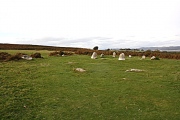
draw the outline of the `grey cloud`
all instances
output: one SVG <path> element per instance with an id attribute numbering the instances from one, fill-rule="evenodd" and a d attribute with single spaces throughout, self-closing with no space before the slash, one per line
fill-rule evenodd
<path id="1" fill-rule="evenodd" d="M 99 46 L 99 49 L 118 48 L 133 48 L 148 47 L 165 46 L 180 45 L 180 44 L 179 40 L 174 40 L 160 41 L 149 41 L 133 40 L 133 38 L 125 39 L 116 39 L 108 37 L 91 37 L 72 39 L 68 38 L 64 38 L 60 37 L 61 38 L 49 37 L 45 37 L 47 38 L 35 39 L 21 39 L 21 41 L 19 41 L 19 43 L 24 44 L 29 44 L 44 45 L 51 46 L 68 47 L 76 47 L 87 48 L 91 48 L 91 49 L 95 46 Z"/>
<path id="2" fill-rule="evenodd" d="M 89 48 L 90 47 L 91 48 L 95 46 L 97 46 L 101 47 L 103 43 L 105 43 L 111 40 L 111 38 L 101 37 L 89 37 L 85 38 L 73 39 L 68 40 L 67 42 L 63 41 L 63 44 L 67 46 L 76 47 L 80 46 L 83 47 L 88 47 Z"/>
<path id="3" fill-rule="evenodd" d="M 46 38 L 31 40 L 22 41 L 24 42 L 22 43 L 28 44 L 37 44 L 44 45 L 53 46 L 68 47 L 77 47 L 90 48 L 88 47 L 93 48 L 95 46 L 103 46 L 103 43 L 107 43 L 107 41 L 109 45 L 109 41 L 110 42 L 112 38 L 102 37 L 93 37 L 79 38 L 75 39 L 65 38 L 60 38 L 50 37 L 46 37 Z M 33 40 L 33 43 L 32 42 Z"/>
<path id="4" fill-rule="evenodd" d="M 135 43 L 131 40 L 123 39 L 115 39 L 108 37 L 93 37 L 79 38 L 75 39 L 65 38 L 45 37 L 47 38 L 36 39 L 32 40 L 34 39 L 27 40 L 23 39 L 23 40 L 19 42 L 25 44 L 30 44 L 45 45 L 52 46 L 69 47 L 78 47 L 89 48 L 93 48 L 95 46 L 99 46 L 99 49 L 117 48 L 122 48 L 131 47 L 132 43 L 133 44 Z"/>

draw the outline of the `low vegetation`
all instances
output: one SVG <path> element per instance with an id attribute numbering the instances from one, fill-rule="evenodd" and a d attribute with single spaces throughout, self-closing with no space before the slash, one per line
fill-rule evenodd
<path id="1" fill-rule="evenodd" d="M 128 49 L 112 50 L 109 49 L 105 50 L 98 50 L 98 46 L 96 46 L 92 49 L 82 48 L 64 47 L 46 46 L 39 45 L 35 45 L 17 44 L 1 44 L 0 42 L 0 50 L 38 50 L 43 50 L 56 51 L 49 54 L 51 56 L 58 55 L 62 55 L 63 53 L 69 55 L 75 54 L 84 55 L 92 55 L 92 54 L 95 50 L 99 55 L 103 53 L 105 55 L 112 55 L 114 51 L 115 52 L 119 55 L 122 52 L 126 54 L 124 55 L 140 56 L 140 57 L 144 55 L 147 57 L 150 57 L 155 56 L 159 58 L 176 59 L 180 59 L 180 52 L 170 52 L 164 51 L 162 52 L 158 50 L 154 51 L 148 50 L 145 51 L 136 49 L 130 50 L 132 49 Z"/>
<path id="2" fill-rule="evenodd" d="M 6 52 L 0 52 L 0 62 L 7 61 L 12 61 L 19 60 L 23 59 L 23 56 L 25 55 L 29 56 L 27 54 L 23 53 L 17 53 L 13 55 L 10 54 Z M 43 58 L 40 53 L 36 52 L 36 53 L 30 55 L 30 57 L 35 58 Z"/>
<path id="3" fill-rule="evenodd" d="M 81 119 L 86 120 L 90 119 L 125 120 L 125 119 L 132 120 L 138 119 L 155 120 L 162 120 L 166 119 L 177 120 L 180 118 L 180 60 L 163 59 L 151 61 L 149 57 L 144 60 L 140 60 L 141 57 L 136 57 L 128 58 L 127 56 L 125 61 L 118 61 L 118 57 L 114 58 L 110 55 L 105 55 L 102 60 L 98 55 L 98 59 L 90 59 L 90 55 L 79 55 L 75 54 L 71 56 L 67 55 L 63 57 L 57 56 L 48 56 L 52 51 L 35 51 L 30 50 L 24 51 L 1 50 L 0 52 L 5 52 L 12 55 L 18 53 L 24 53 L 30 55 L 39 52 L 44 59 L 22 60 L 16 61 L 0 62 L 0 118 L 3 120 L 17 120 L 24 119 L 33 120 L 31 119 L 40 120 L 44 119 L 51 120 L 63 119 L 72 120 Z M 76 67 L 85 70 L 84 72 L 75 71 Z"/>

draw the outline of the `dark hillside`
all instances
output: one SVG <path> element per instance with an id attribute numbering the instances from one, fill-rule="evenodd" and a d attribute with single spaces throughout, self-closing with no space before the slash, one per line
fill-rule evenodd
<path id="1" fill-rule="evenodd" d="M 0 43 L 0 50 L 50 50 L 65 51 L 75 51 L 73 52 L 80 50 L 88 50 L 90 49 L 80 48 L 66 47 L 60 47 L 50 46 L 36 45 L 22 44 L 4 44 Z"/>

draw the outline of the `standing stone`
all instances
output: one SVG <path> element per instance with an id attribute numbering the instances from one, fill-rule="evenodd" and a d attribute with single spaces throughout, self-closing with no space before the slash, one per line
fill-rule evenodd
<path id="1" fill-rule="evenodd" d="M 113 52 L 113 56 L 111 57 L 116 57 L 116 52 Z"/>
<path id="2" fill-rule="evenodd" d="M 146 57 L 144 54 L 141 59 L 145 59 Z"/>
<path id="3" fill-rule="evenodd" d="M 95 52 L 94 51 L 91 57 L 91 59 L 97 59 L 97 53 Z"/>
<path id="4" fill-rule="evenodd" d="M 122 53 L 119 55 L 119 59 L 117 60 L 125 60 L 125 55 L 126 54 Z"/>
<path id="5" fill-rule="evenodd" d="M 155 60 L 155 58 L 157 57 L 153 56 L 152 55 L 151 60 Z"/>
<path id="6" fill-rule="evenodd" d="M 103 52 L 100 56 L 102 59 L 104 56 Z"/>

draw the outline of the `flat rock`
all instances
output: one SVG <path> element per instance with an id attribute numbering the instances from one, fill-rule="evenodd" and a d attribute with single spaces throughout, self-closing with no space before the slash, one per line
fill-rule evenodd
<path id="1" fill-rule="evenodd" d="M 75 68 L 75 71 L 82 72 L 84 72 L 87 71 L 81 68 Z"/>
<path id="2" fill-rule="evenodd" d="M 126 70 L 126 72 L 143 72 L 145 70 L 137 69 L 129 69 L 131 70 Z"/>

